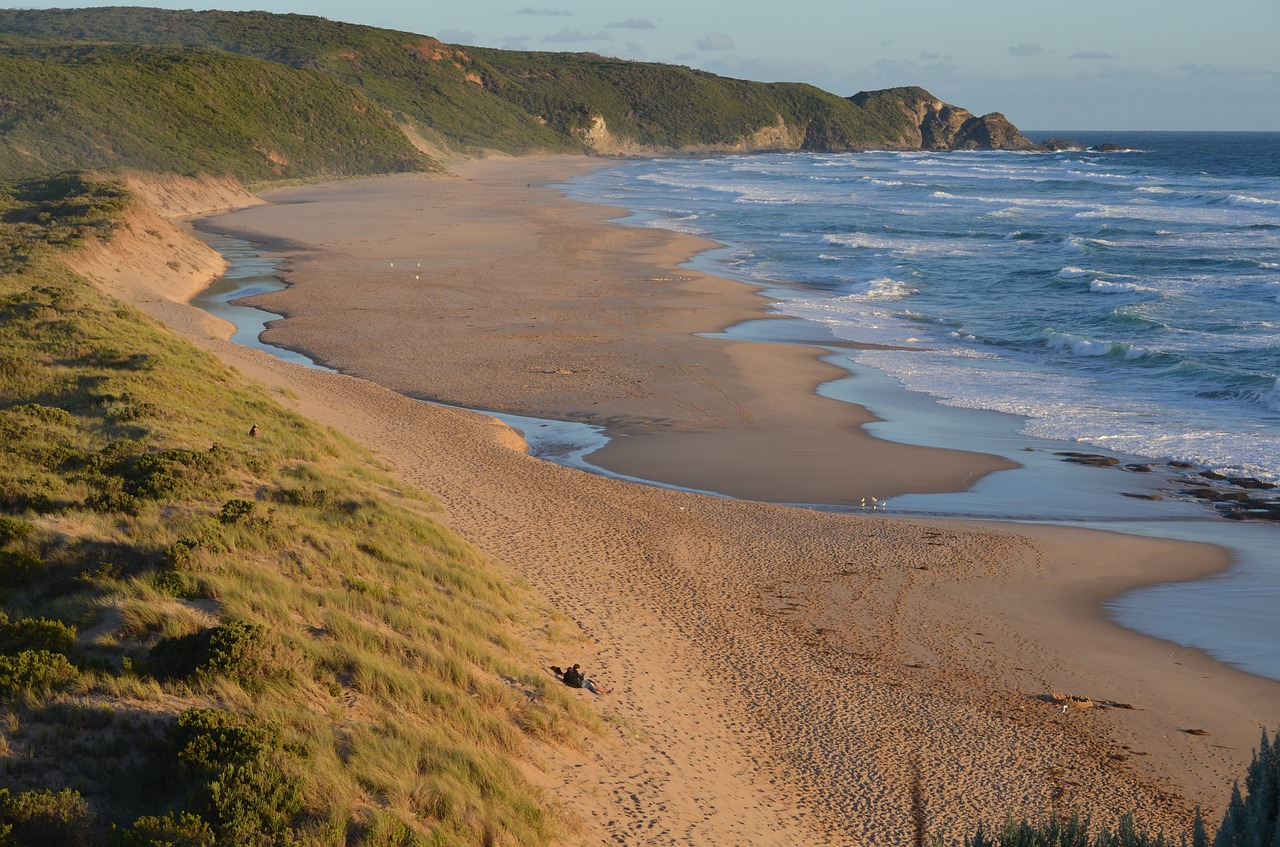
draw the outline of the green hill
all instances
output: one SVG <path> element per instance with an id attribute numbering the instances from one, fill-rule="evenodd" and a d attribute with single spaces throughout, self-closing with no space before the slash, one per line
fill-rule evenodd
<path id="1" fill-rule="evenodd" d="M 74 45 L 12 40 L 0 44 L 0 90 L 6 92 L 0 126 L 0 176 L 13 177 L 76 168 L 130 167 L 181 173 L 230 174 L 248 182 L 303 177 L 338 176 L 426 169 L 432 162 L 416 150 L 390 116 L 366 96 L 313 69 L 297 68 L 212 50 L 136 45 Z"/>
<path id="2" fill-rule="evenodd" d="M 0 174 L 19 177 L 43 161 L 51 168 L 122 164 L 153 169 L 226 173 L 252 180 L 426 167 L 426 160 L 394 133 L 397 127 L 441 150 L 464 153 L 629 152 L 791 149 L 834 150 L 968 146 L 1031 146 L 1010 125 L 1001 132 L 975 132 L 984 122 L 920 89 L 895 89 L 846 99 L 804 84 L 769 84 L 730 79 L 683 67 L 619 60 L 588 54 L 516 52 L 448 45 L 427 36 L 341 23 L 308 16 L 112 7 L 74 10 L 0 10 L 0 83 L 15 93 L 5 105 L 0 131 L 9 145 Z"/>

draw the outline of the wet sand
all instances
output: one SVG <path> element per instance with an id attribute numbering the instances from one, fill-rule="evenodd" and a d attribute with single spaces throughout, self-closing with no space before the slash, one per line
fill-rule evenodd
<path id="1" fill-rule="evenodd" d="M 985 473 L 1012 466 L 1006 460 L 979 454 L 900 445 L 872 439 L 858 428 L 874 418 L 859 407 L 818 396 L 813 388 L 845 372 L 817 359 L 825 352 L 815 346 L 735 342 L 697 337 L 762 315 L 769 302 L 745 284 L 677 267 L 711 243 L 665 231 L 601 225 L 617 210 L 569 202 L 544 183 L 595 165 L 588 160 L 562 160 L 529 174 L 528 165 L 499 160 L 466 163 L 452 179 L 392 179 L 293 189 L 271 194 L 270 203 L 206 223 L 217 231 L 263 240 L 288 257 L 288 280 L 306 283 L 247 301 L 290 318 L 266 333 L 264 341 L 307 353 L 327 365 L 412 396 L 467 407 L 602 425 L 613 440 L 592 462 L 623 474 L 763 501 L 848 505 L 910 491 L 959 491 Z"/>
<path id="2" fill-rule="evenodd" d="M 761 299 L 744 286 L 676 268 L 699 244 L 666 233 L 607 225 L 604 211 L 564 200 L 544 185 L 592 164 L 578 160 L 519 160 L 466 164 L 452 180 L 383 179 L 288 191 L 290 216 L 248 210 L 214 222 L 289 250 L 293 290 L 265 299 L 292 317 L 273 332 L 353 376 L 309 370 L 224 341 L 230 328 L 182 302 L 188 292 L 96 273 L 109 286 L 251 378 L 281 391 L 282 401 L 375 449 L 394 470 L 440 499 L 445 522 L 524 577 L 582 630 L 573 658 L 615 690 L 596 702 L 608 729 L 579 750 L 543 751 L 538 774 L 553 799 L 584 821 L 578 840 L 588 844 L 899 844 L 911 842 L 916 819 L 957 839 L 977 821 L 1079 808 L 1102 821 L 1133 810 L 1141 823 L 1174 831 L 1199 803 L 1215 822 L 1263 727 L 1280 723 L 1280 686 L 1109 623 L 1098 604 L 1135 585 L 1204 576 L 1227 564 L 1217 548 L 1068 529 L 844 515 L 656 488 L 594 476 L 527 457 L 507 429 L 489 417 L 412 401 L 399 392 L 482 407 L 613 423 L 618 433 L 650 428 L 703 438 L 709 453 L 724 439 L 728 458 L 761 460 L 742 480 L 744 498 L 780 499 L 791 458 L 753 456 L 774 438 L 807 444 L 786 426 L 810 424 L 815 438 L 849 453 L 847 468 L 866 473 L 891 451 L 894 483 L 914 491 L 957 487 L 994 464 L 983 456 L 889 445 L 857 431 L 857 407 L 806 399 L 828 368 L 807 348 L 682 338 L 758 316 Z M 834 472 L 813 497 L 887 490 Z M 404 264 L 422 261 L 422 286 L 382 283 Z M 634 470 L 649 477 L 686 468 L 693 450 L 669 466 L 660 459 Z M 393 234 L 395 220 L 409 221 L 424 241 L 409 244 Z M 449 227 L 460 230 L 451 249 L 426 249 Z M 499 247 L 479 224 L 501 220 Z M 531 274 L 537 285 L 510 288 Z"/>

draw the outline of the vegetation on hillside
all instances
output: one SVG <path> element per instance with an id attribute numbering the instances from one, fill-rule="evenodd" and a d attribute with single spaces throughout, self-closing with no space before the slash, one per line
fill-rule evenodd
<path id="1" fill-rule="evenodd" d="M 757 132 L 775 127 L 780 119 L 795 136 L 792 146 L 816 149 L 856 149 L 886 143 L 884 128 L 847 100 L 807 84 L 769 84 L 730 79 L 684 67 L 619 60 L 591 54 L 557 54 L 469 48 L 472 58 L 487 65 L 486 87 L 496 95 L 516 103 L 560 132 L 575 138 L 592 128 L 593 115 L 602 117 L 613 134 L 643 146 L 672 149 L 710 147 L 733 144 Z"/>
<path id="2" fill-rule="evenodd" d="M 298 15 L 112 7 L 56 10 L 0 10 L 0 29 L 11 41 L 0 62 L 12 66 L 0 82 L 23 92 L 17 128 L 0 124 L 0 132 L 22 149 L 55 149 L 48 167 L 104 166 L 127 153 L 130 165 L 149 160 L 156 169 L 238 174 L 252 163 L 252 178 L 402 169 L 415 163 L 386 136 L 398 125 L 444 149 L 472 153 L 586 152 L 593 149 L 696 150 L 743 148 L 846 150 L 919 145 L 910 125 L 917 97 L 934 98 L 922 89 L 898 89 L 873 99 L 840 97 L 808 85 L 734 80 L 683 67 L 623 60 L 582 53 L 515 52 L 444 44 L 431 37 Z M 226 119 L 229 135 L 206 155 L 196 149 L 217 140 L 168 129 L 222 124 Z M 139 128 L 143 139 L 158 131 L 167 141 L 156 149 L 144 149 L 130 133 L 117 127 Z M 0 164 L 0 174 L 26 175 L 31 162 L 20 158 Z M 102 99 L 117 85 L 135 94 L 109 110 Z M 146 74 L 155 65 L 178 78 L 172 87 Z M 366 137 L 364 150 L 339 149 L 337 139 Z M 328 159 L 308 161 L 302 149 L 327 149 Z M 157 115 L 144 114 L 149 97 L 164 104 Z M 236 121 L 237 97 L 243 97 L 248 120 Z M 21 79 L 47 77 L 39 86 L 23 86 Z M 275 109 L 280 109 L 280 127 L 269 125 Z M 59 109 L 67 110 L 72 120 L 55 120 Z M 294 135 L 299 143 L 288 148 L 283 139 Z M 74 160 L 76 144 L 88 159 Z M 601 120 L 609 138 L 599 137 Z"/>
<path id="3" fill-rule="evenodd" d="M 11 39 L 0 43 L 0 91 L 5 92 L 0 120 L 0 177 L 15 178 L 68 169 L 129 167 L 186 174 L 232 175 L 246 182 L 306 177 L 329 177 L 428 169 L 432 162 L 414 148 L 396 123 L 373 100 L 314 69 L 297 68 L 213 50 L 135 45 L 62 44 Z"/>
<path id="4" fill-rule="evenodd" d="M 558 625 L 490 562 L 435 522 L 430 500 L 388 478 L 362 449 L 288 411 L 215 361 L 72 275 L 56 255 L 60 246 L 110 231 L 128 202 L 121 186 L 68 175 L 5 187 L 0 218 L 0 732 L 0 845 L 540 844 L 550 837 L 556 814 L 517 770 L 530 738 L 561 742 L 591 723 L 563 686 L 537 670 L 515 632 Z"/>

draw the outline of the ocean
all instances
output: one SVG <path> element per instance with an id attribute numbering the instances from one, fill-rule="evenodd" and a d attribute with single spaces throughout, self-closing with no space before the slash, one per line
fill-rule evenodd
<path id="1" fill-rule="evenodd" d="M 779 154 L 637 161 L 605 169 L 573 182 L 569 192 L 582 199 L 624 206 L 635 223 L 692 233 L 727 245 L 708 259 L 716 272 L 773 288 L 777 311 L 823 325 L 837 338 L 904 348 L 862 352 L 855 360 L 950 405 L 1012 413 L 1024 419 L 1024 433 L 1280 483 L 1280 133 L 1115 133 L 1059 133 L 1091 146 L 1111 141 L 1132 152 Z"/>
<path id="2" fill-rule="evenodd" d="M 1217 544 L 1231 553 L 1231 569 L 1207 580 L 1152 585 L 1104 604 L 1115 621 L 1260 675 L 1280 680 L 1280 522 L 1224 520 L 1204 499 L 1178 497 L 1177 489 L 1205 470 L 1280 482 L 1280 133 L 1043 133 L 1134 148 L 1130 152 L 781 154 L 619 161 L 561 187 L 574 198 L 625 208 L 622 223 L 691 232 L 725 245 L 691 260 L 695 267 L 759 286 L 777 312 L 811 322 L 818 335 L 881 345 L 871 350 L 833 350 L 830 360 L 851 374 L 819 388 L 822 393 L 865 406 L 885 420 L 866 428 L 880 438 L 1005 455 L 1023 468 L 988 475 L 966 493 L 898 497 L 879 507 L 891 514 L 1055 523 Z M 195 303 L 240 327 L 234 340 L 313 366 L 304 356 L 263 345 L 257 336 L 271 315 L 233 301 L 280 286 L 273 260 L 245 241 L 204 233 L 232 268 Z M 497 414 L 525 434 L 534 455 L 598 473 L 590 454 L 607 440 L 598 427 Z M 1150 474 L 1069 464 L 1057 454 L 1075 448 L 1151 464 Z M 729 336 L 767 340 L 773 321 L 729 329 Z M 1193 466 L 1175 473 L 1164 464 L 1173 459 Z"/>

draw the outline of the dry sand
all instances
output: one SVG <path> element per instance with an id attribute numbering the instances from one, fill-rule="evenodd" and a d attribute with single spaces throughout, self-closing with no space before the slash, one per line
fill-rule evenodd
<path id="1" fill-rule="evenodd" d="M 230 329 L 182 302 L 184 287 L 143 289 L 122 275 L 104 281 L 179 332 L 280 393 L 285 402 L 373 447 L 403 476 L 440 498 L 448 524 L 517 571 L 579 626 L 587 639 L 575 656 L 547 655 L 546 664 L 579 661 L 614 691 L 596 702 L 610 729 L 578 750 L 551 751 L 543 764 L 548 793 L 585 822 L 579 839 L 586 844 L 903 844 L 912 841 L 914 819 L 957 836 L 978 821 L 1078 807 L 1104 821 L 1127 809 L 1152 826 L 1183 825 L 1196 803 L 1215 821 L 1262 728 L 1280 723 L 1280 686 L 1113 625 L 1098 611 L 1101 600 L 1136 585 L 1202 576 L 1226 565 L 1219 549 L 1084 531 L 840 515 L 630 484 L 551 465 L 511 449 L 510 431 L 486 416 L 415 402 L 388 388 L 470 404 L 608 420 L 638 433 L 640 422 L 670 422 L 670 445 L 694 432 L 705 452 L 720 450 L 716 432 L 747 455 L 796 438 L 796 424 L 826 449 L 839 443 L 858 474 L 891 452 L 895 479 L 849 480 L 846 496 L 909 484 L 918 491 L 957 486 L 1000 463 L 978 457 L 887 445 L 857 432 L 859 409 L 807 399 L 827 371 L 808 348 L 686 339 L 757 314 L 758 299 L 746 287 L 674 268 L 696 246 L 679 236 L 607 225 L 602 210 L 565 201 L 545 185 L 588 165 L 577 159 L 465 163 L 454 178 L 373 180 L 289 191 L 289 216 L 249 210 L 218 221 L 289 247 L 295 289 L 277 300 L 293 315 L 278 332 L 332 364 L 371 379 L 304 369 L 225 342 Z M 786 475 L 787 457 L 758 467 L 740 480 L 742 497 L 768 495 L 768 480 L 799 486 L 804 473 Z M 423 263 L 421 288 L 387 284 L 391 262 Z M 403 226 L 444 247 L 401 249 Z M 1087 697 L 1064 710 L 1054 695 Z M 728 473 L 717 459 L 699 471 Z"/>

